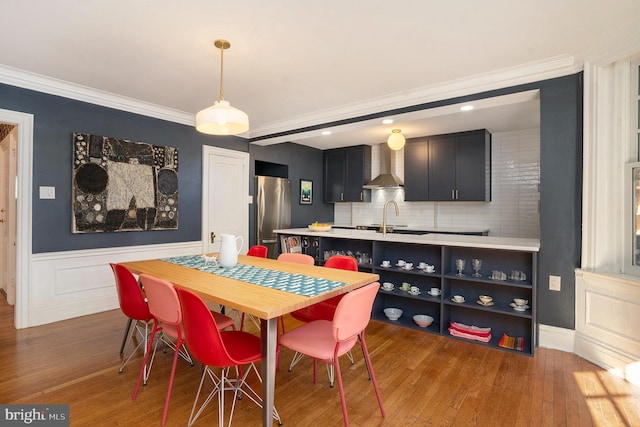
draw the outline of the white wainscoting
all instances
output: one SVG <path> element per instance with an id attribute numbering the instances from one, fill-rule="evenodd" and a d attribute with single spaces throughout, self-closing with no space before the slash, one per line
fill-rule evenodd
<path id="1" fill-rule="evenodd" d="M 575 353 L 580 356 L 604 368 L 614 372 L 636 385 L 640 385 L 640 278 L 621 274 L 604 274 L 578 268 L 576 272 L 576 320 Z"/>
<path id="2" fill-rule="evenodd" d="M 113 273 L 109 264 L 145 259 L 163 258 L 173 256 L 189 255 L 201 253 L 203 244 L 199 241 L 181 243 L 138 246 L 35 254 L 31 258 L 31 280 L 28 292 L 28 326 L 34 326 L 118 308 L 119 306 Z"/>

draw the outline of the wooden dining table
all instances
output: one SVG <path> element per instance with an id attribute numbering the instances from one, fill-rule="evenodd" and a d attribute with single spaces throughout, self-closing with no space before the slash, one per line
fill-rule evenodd
<path id="1" fill-rule="evenodd" d="M 320 294 L 308 296 L 268 287 L 218 275 L 159 259 L 125 262 L 124 265 L 136 274 L 148 274 L 168 281 L 181 288 L 193 291 L 204 299 L 260 318 L 261 331 L 263 418 L 263 426 L 272 426 L 275 388 L 277 333 L 277 319 L 281 316 L 379 280 L 379 274 L 359 272 L 305 265 L 243 255 L 239 255 L 238 263 L 244 265 L 328 280 L 341 283 L 340 285 Z"/>

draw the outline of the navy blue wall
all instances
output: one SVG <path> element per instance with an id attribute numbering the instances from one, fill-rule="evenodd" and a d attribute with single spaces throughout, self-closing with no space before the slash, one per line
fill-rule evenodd
<path id="1" fill-rule="evenodd" d="M 0 84 L 0 108 L 34 114 L 33 153 L 33 252 L 37 253 L 84 249 L 192 241 L 199 241 L 201 237 L 201 192 L 202 144 L 247 152 L 249 144 L 245 139 L 231 136 L 227 137 L 211 136 L 198 133 L 193 126 L 183 125 L 33 91 Z M 72 136 L 73 132 L 79 132 L 149 143 L 177 147 L 179 151 L 179 225 L 178 230 L 75 234 L 71 233 L 72 223 L 71 203 L 72 185 Z M 40 200 L 38 186 L 55 186 L 57 197 L 53 200 Z"/>
<path id="2" fill-rule="evenodd" d="M 323 186 L 323 151 L 294 143 L 285 143 L 268 146 L 250 145 L 250 164 L 250 194 L 255 194 L 255 160 L 288 165 L 288 177 L 291 181 L 292 207 L 292 227 L 305 227 L 314 221 L 333 222 L 333 204 L 326 204 L 322 202 Z M 313 205 L 299 205 L 300 179 L 313 180 Z M 255 244 L 255 210 L 250 209 L 250 238 L 251 244 Z"/>

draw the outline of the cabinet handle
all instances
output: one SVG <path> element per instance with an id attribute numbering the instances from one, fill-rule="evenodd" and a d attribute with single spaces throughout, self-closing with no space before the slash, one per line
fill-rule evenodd
<path id="1" fill-rule="evenodd" d="M 361 192 L 360 195 L 360 201 L 363 201 L 363 192 Z"/>
<path id="2" fill-rule="evenodd" d="M 459 198 L 458 194 L 458 190 L 455 190 L 455 199 L 458 200 Z"/>
<path id="3" fill-rule="evenodd" d="M 343 193 L 341 193 L 340 201 L 341 199 L 341 201 L 344 200 Z"/>
<path id="4" fill-rule="evenodd" d="M 451 192 L 451 199 L 454 200 L 455 200 L 455 190 L 452 189 Z"/>

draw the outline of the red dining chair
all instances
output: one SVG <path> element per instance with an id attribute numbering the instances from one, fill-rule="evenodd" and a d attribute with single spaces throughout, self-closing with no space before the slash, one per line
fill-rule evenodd
<path id="1" fill-rule="evenodd" d="M 177 361 L 179 355 L 193 365 L 190 355 L 183 346 L 185 345 L 185 338 L 182 326 L 182 312 L 179 299 L 174 287 L 170 282 L 141 273 L 140 279 L 146 293 L 150 311 L 154 319 L 154 324 L 144 361 L 145 365 L 152 350 L 152 345 L 157 334 L 160 333 L 162 339 L 167 335 L 173 338 L 175 342 L 163 339 L 164 342 L 175 350 L 164 407 L 161 424 L 165 425 L 167 412 L 171 394 Z M 141 368 L 132 398 L 136 399 L 142 379 L 143 373 Z M 156 342 L 153 352 L 152 359 L 155 355 Z"/>
<path id="2" fill-rule="evenodd" d="M 313 257 L 309 255 L 301 253 L 281 253 L 277 258 L 278 261 L 282 261 L 302 264 L 307 265 L 314 265 L 315 261 Z"/>
<path id="3" fill-rule="evenodd" d="M 248 249 L 247 255 L 262 258 L 267 258 L 268 250 L 266 246 L 259 245 L 255 245 Z M 242 313 L 240 324 L 240 330 L 243 331 L 245 317 L 245 313 Z M 249 315 L 250 318 L 259 330 L 260 326 L 258 322 L 253 316 Z"/>
<path id="4" fill-rule="evenodd" d="M 366 366 L 375 391 L 381 415 L 385 416 L 384 408 L 372 367 L 370 358 L 364 337 L 364 331 L 370 320 L 373 303 L 379 288 L 379 283 L 375 282 L 345 294 L 338 304 L 332 321 L 322 320 L 315 320 L 284 334 L 280 338 L 279 343 L 292 350 L 309 356 L 314 359 L 314 384 L 316 380 L 316 361 L 320 360 L 332 365 L 335 370 L 341 401 L 344 423 L 345 427 L 349 425 L 347 410 L 339 362 L 339 356 L 344 355 L 357 343 L 362 347 Z"/>
<path id="5" fill-rule="evenodd" d="M 203 300 L 195 294 L 187 290 L 177 288 L 183 315 L 182 322 L 186 336 L 187 343 L 193 356 L 204 365 L 204 369 L 189 419 L 188 426 L 192 426 L 212 399 L 217 395 L 218 401 L 218 421 L 219 427 L 224 425 L 225 404 L 224 399 L 225 391 L 233 391 L 232 403 L 229 418 L 229 426 L 231 425 L 233 414 L 237 400 L 242 396 L 246 396 L 261 408 L 263 399 L 245 382 L 251 370 L 255 373 L 261 383 L 262 380 L 254 362 L 261 361 L 261 342 L 259 337 L 242 331 L 219 331 L 211 314 Z M 196 412 L 196 408 L 203 385 L 207 376 L 213 383 L 213 388 Z M 282 425 L 279 414 L 274 407 L 273 417 Z M 212 368 L 221 368 L 220 377 L 215 373 Z M 235 377 L 229 377 L 231 368 L 235 368 Z M 240 370 L 241 365 L 250 365 L 248 370 Z"/>
<path id="6" fill-rule="evenodd" d="M 153 327 L 143 363 L 145 367 L 150 353 L 152 362 L 155 356 L 157 345 L 156 336 L 160 332 L 160 340 L 175 351 L 163 413 L 161 425 L 165 425 L 178 356 L 182 357 L 193 366 L 193 362 L 185 346 L 185 336 L 182 324 L 182 312 L 180 302 L 174 286 L 170 282 L 145 274 L 141 274 L 140 279 L 146 293 L 150 312 L 154 319 Z M 211 319 L 221 319 L 221 323 L 214 320 L 216 327 L 221 329 L 230 327 L 236 330 L 232 318 L 210 310 Z M 141 369 L 132 398 L 136 399 L 143 376 L 143 370 Z M 173 341 L 167 337 L 172 337 Z"/>
<path id="7" fill-rule="evenodd" d="M 121 351 L 123 355 L 123 360 L 118 372 L 122 373 L 124 368 L 131 359 L 141 347 L 146 354 L 150 323 L 153 318 L 151 314 L 140 285 L 135 277 L 128 268 L 120 264 L 110 263 L 110 266 L 114 274 L 120 308 L 124 315 L 128 317 L 127 328 Z M 146 384 L 151 368 L 151 364 L 143 365 L 144 369 L 144 383 Z M 138 341 L 136 347 L 126 356 L 127 351 L 133 344 L 137 334 Z"/>
<path id="8" fill-rule="evenodd" d="M 259 245 L 255 245 L 251 247 L 250 247 L 247 253 L 248 256 L 253 256 L 262 258 L 266 258 L 267 257 L 268 249 L 266 246 Z"/>
<path id="9" fill-rule="evenodd" d="M 292 317 L 299 321 L 307 323 L 313 320 L 317 320 L 322 319 L 331 321 L 338 303 L 344 295 L 342 294 L 305 308 L 297 310 L 291 313 Z M 342 255 L 333 255 L 325 262 L 324 267 L 331 268 L 353 271 L 358 271 L 358 266 L 357 261 L 354 257 Z"/>
<path id="10" fill-rule="evenodd" d="M 332 321 L 338 304 L 345 294 L 341 294 L 315 304 L 292 312 L 292 317 L 302 322 L 307 323 L 316 320 L 323 320 Z M 354 271 L 358 271 L 358 265 L 357 261 L 354 257 L 342 255 L 334 255 L 327 259 L 323 267 Z M 296 353 L 292 359 L 288 370 L 291 372 L 293 368 L 304 356 L 300 353 Z M 334 378 L 334 371 L 331 365 L 328 365 L 329 369 L 328 374 L 331 386 L 333 386 Z M 353 365 L 354 360 L 350 351 L 346 354 Z"/>

